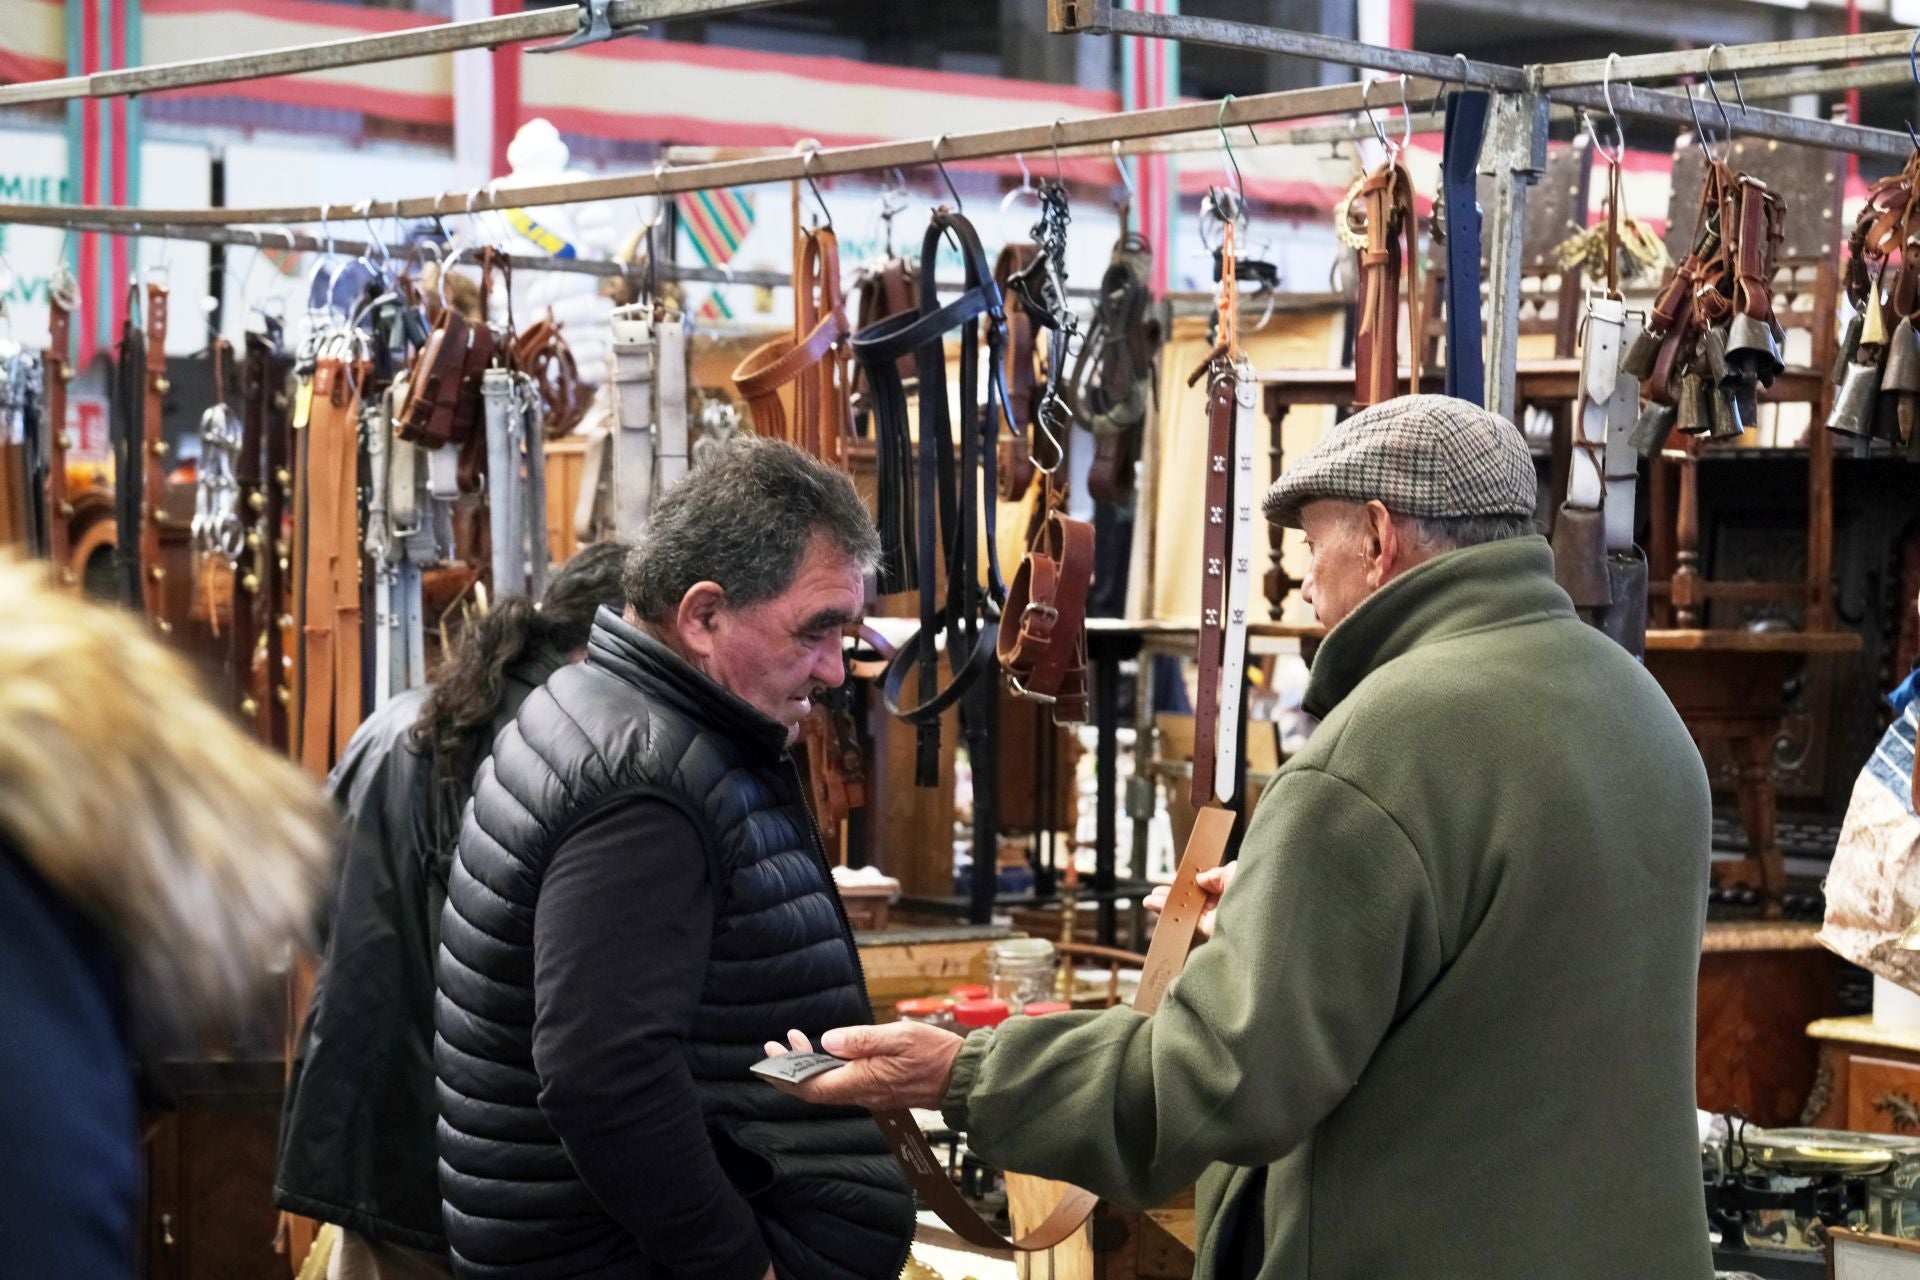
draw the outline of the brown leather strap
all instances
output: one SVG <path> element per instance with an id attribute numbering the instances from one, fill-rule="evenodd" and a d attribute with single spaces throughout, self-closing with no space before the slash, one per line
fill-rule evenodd
<path id="1" fill-rule="evenodd" d="M 1006 1238 L 986 1223 L 960 1193 L 909 1111 L 878 1111 L 873 1115 L 923 1205 L 933 1209 L 956 1234 L 982 1248 L 1037 1252 L 1056 1246 L 1072 1235 L 1091 1213 L 1099 1197 L 1081 1188 L 1070 1188 L 1039 1225 L 1015 1239 Z M 1210 804 L 1197 812 L 1194 826 L 1150 945 L 1132 1007 L 1140 1013 L 1153 1014 L 1192 950 L 1207 897 L 1197 878 L 1220 864 L 1235 825 L 1233 812 Z"/>
<path id="2" fill-rule="evenodd" d="M 302 495 L 307 507 L 303 594 L 300 603 L 300 625 L 306 652 L 299 749 L 300 763 L 316 776 L 325 777 L 363 717 L 361 658 L 361 540 L 359 535 L 356 484 L 360 388 L 368 377 L 368 366 L 323 356 L 316 365 L 307 444 L 308 467 Z"/>
<path id="3" fill-rule="evenodd" d="M 144 606 L 148 615 L 163 632 L 171 629 L 164 615 L 164 569 L 161 563 L 160 528 L 166 519 L 165 504 L 167 490 L 166 445 L 164 437 L 164 399 L 169 387 L 166 371 L 166 350 L 168 290 L 153 282 L 146 285 L 145 326 L 145 367 L 140 485 L 144 496 L 140 535 L 140 558 Z"/>
<path id="4" fill-rule="evenodd" d="M 511 352 L 512 365 L 533 379 L 543 410 L 543 434 L 546 439 L 556 439 L 566 435 L 582 422 L 592 406 L 597 387 L 581 378 L 573 355 L 561 332 L 562 327 L 550 310 L 514 340 Z"/>
<path id="5" fill-rule="evenodd" d="M 48 471 L 45 484 L 48 531 L 48 553 L 59 582 L 75 581 L 75 569 L 70 565 L 72 507 L 67 478 L 67 452 L 70 441 L 67 424 L 67 384 L 72 375 L 68 359 L 70 343 L 71 296 L 49 288 L 49 343 L 43 362 Z"/>
<path id="6" fill-rule="evenodd" d="M 1067 518 L 1057 506 L 1047 511 L 1011 584 L 998 626 L 997 655 L 1016 694 L 1052 704 L 1055 723 L 1080 723 L 1086 715 L 1085 613 L 1094 570 L 1094 532 L 1092 524 Z"/>
<path id="7" fill-rule="evenodd" d="M 839 282 L 840 268 L 837 239 L 830 227 L 806 231 L 803 249 L 796 261 L 797 330 L 795 336 L 775 339 L 754 350 L 731 375 L 743 398 L 747 398 L 757 433 L 783 439 L 833 465 L 844 467 L 850 428 L 847 406 L 847 356 L 845 342 L 850 332 Z M 789 385 L 795 386 L 793 422 L 789 423 L 780 394 Z"/>

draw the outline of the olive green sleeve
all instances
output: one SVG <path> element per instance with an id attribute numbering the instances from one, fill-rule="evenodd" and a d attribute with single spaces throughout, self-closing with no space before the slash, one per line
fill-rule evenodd
<path id="1" fill-rule="evenodd" d="M 1398 1013 L 1408 1007 L 1442 969 L 1440 936 L 1425 866 L 1397 822 L 1352 784 L 1314 769 L 1285 771 L 1262 799 L 1244 841 L 1237 878 L 1223 900 L 1213 938 L 1198 949 L 1152 1018 L 1124 1008 L 1020 1020 L 970 1038 L 956 1064 L 944 1109 L 980 1157 L 1002 1168 L 1067 1180 L 1121 1203 L 1143 1206 L 1162 1202 L 1216 1162 L 1255 1167 L 1273 1162 L 1307 1137 L 1351 1089 Z"/>

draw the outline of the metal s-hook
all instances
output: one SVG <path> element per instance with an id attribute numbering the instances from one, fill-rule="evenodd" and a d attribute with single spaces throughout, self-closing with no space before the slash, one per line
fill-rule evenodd
<path id="1" fill-rule="evenodd" d="M 954 213 L 964 213 L 964 207 L 960 196 L 944 164 L 941 153 L 947 137 L 944 133 L 935 137 L 931 146 L 932 159 L 954 200 Z"/>
<path id="2" fill-rule="evenodd" d="M 1591 115 L 1583 110 L 1581 114 L 1581 123 L 1597 154 L 1611 166 L 1618 166 L 1624 154 L 1624 138 L 1623 129 L 1611 97 L 1611 79 L 1613 64 L 1620 56 L 1616 51 L 1608 55 L 1602 82 L 1603 99 L 1611 122 L 1614 142 L 1611 150 L 1601 141 Z"/>
<path id="3" fill-rule="evenodd" d="M 1916 88 L 1920 88 L 1920 31 L 1916 31 L 1914 40 L 1909 49 L 1909 58 L 1910 70 Z M 1903 121 L 1915 151 L 1920 153 L 1920 138 L 1911 119 L 1905 119 Z"/>
<path id="4" fill-rule="evenodd" d="M 1015 201 L 1024 196 L 1029 196 L 1038 200 L 1039 192 L 1033 184 L 1030 172 L 1022 153 L 1015 151 L 1014 158 L 1021 175 L 1021 182 L 1014 188 L 1009 190 L 1002 198 L 1000 207 L 1003 212 L 1010 208 Z"/>
<path id="5" fill-rule="evenodd" d="M 818 154 L 817 146 L 807 150 L 803 163 L 803 175 L 824 220 L 824 229 L 831 233 L 834 229 L 831 214 L 813 176 L 811 171 Z"/>
<path id="6" fill-rule="evenodd" d="M 1688 93 L 1690 111 L 1703 152 L 1710 161 L 1723 164 L 1730 156 L 1733 138 L 1733 129 L 1730 116 L 1719 94 L 1712 72 L 1712 64 L 1715 53 L 1724 51 L 1724 45 L 1716 44 L 1709 47 L 1704 85 L 1720 115 L 1723 132 L 1723 154 L 1715 156 L 1697 109 L 1697 94 Z M 1746 110 L 1742 93 L 1735 75 L 1736 92 L 1740 94 L 1742 111 Z"/>
<path id="7" fill-rule="evenodd" d="M 1362 108 L 1377 139 L 1386 153 L 1389 161 L 1396 161 L 1410 143 L 1411 133 L 1411 118 L 1407 111 L 1407 77 L 1403 74 L 1400 78 L 1403 113 L 1403 137 L 1398 143 L 1389 138 L 1370 103 L 1370 92 L 1374 79 L 1362 80 Z"/>
<path id="8" fill-rule="evenodd" d="M 1452 57 L 1458 65 L 1458 74 L 1441 81 L 1439 89 L 1436 93 L 1428 110 L 1429 114 L 1438 113 L 1441 109 L 1451 87 L 1457 84 L 1463 92 L 1467 87 L 1467 79 L 1470 69 L 1470 63 L 1465 54 L 1456 52 Z"/>
<path id="9" fill-rule="evenodd" d="M 1058 132 L 1061 126 L 1065 121 L 1065 117 L 1057 117 L 1050 128 L 1050 143 L 1053 155 L 1056 182 L 1064 188 L 1064 183 L 1058 139 Z"/>
<path id="10" fill-rule="evenodd" d="M 1244 181 L 1224 125 L 1224 119 L 1228 106 L 1234 99 L 1234 95 L 1228 94 L 1221 101 L 1216 118 L 1216 128 L 1220 136 L 1224 156 L 1228 163 L 1234 179 L 1236 207 L 1229 215 L 1229 220 L 1237 222 L 1245 220 L 1246 206 Z"/>
<path id="11" fill-rule="evenodd" d="M 1137 194 L 1132 176 L 1121 154 L 1119 141 L 1115 140 L 1110 144 L 1112 157 L 1121 182 L 1125 188 L 1129 200 L 1135 198 Z"/>

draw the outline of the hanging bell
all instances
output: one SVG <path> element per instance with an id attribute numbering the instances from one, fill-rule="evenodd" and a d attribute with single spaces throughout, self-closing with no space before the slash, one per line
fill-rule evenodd
<path id="1" fill-rule="evenodd" d="M 1713 429 L 1712 412 L 1707 386 L 1700 376 L 1688 372 L 1679 381 L 1677 393 L 1677 413 L 1675 428 L 1683 434 L 1704 435 Z"/>
<path id="2" fill-rule="evenodd" d="M 1723 384 L 1731 374 L 1727 358 L 1727 336 L 1726 331 L 1712 327 L 1701 334 L 1697 346 L 1697 351 L 1704 376 L 1709 387 L 1717 387 Z"/>
<path id="3" fill-rule="evenodd" d="M 1859 343 L 1863 346 L 1883 346 L 1887 340 L 1887 332 L 1882 305 L 1877 296 L 1870 294 L 1867 300 L 1865 317 Z"/>
<path id="4" fill-rule="evenodd" d="M 1710 419 L 1711 427 L 1707 437 L 1711 440 L 1722 442 L 1739 438 L 1752 420 L 1743 416 L 1737 386 L 1722 386 L 1709 392 Z"/>
<path id="5" fill-rule="evenodd" d="M 1883 392 L 1920 393 L 1920 338 L 1910 317 L 1902 317 L 1888 342 L 1880 387 Z"/>
<path id="6" fill-rule="evenodd" d="M 1641 326 L 1628 346 L 1619 366 L 1621 371 L 1643 382 L 1652 375 L 1663 338 L 1654 336 L 1646 327 Z"/>
<path id="7" fill-rule="evenodd" d="M 1676 407 L 1650 400 L 1642 409 L 1629 436 L 1629 445 L 1640 458 L 1649 459 L 1655 457 L 1664 446 L 1676 422 Z"/>
<path id="8" fill-rule="evenodd" d="M 1554 556 L 1556 581 L 1579 609 L 1604 609 L 1612 602 L 1611 586 L 1607 571 L 1606 525 L 1603 510 L 1563 505 L 1557 514 L 1550 540 Z"/>
<path id="9" fill-rule="evenodd" d="M 1731 369 L 1745 376 L 1747 381 L 1768 385 L 1785 367 L 1772 322 L 1740 313 L 1735 315 L 1726 333 L 1725 359 Z"/>
<path id="10" fill-rule="evenodd" d="M 1882 372 L 1875 364 L 1856 362 L 1849 365 L 1826 424 L 1829 430 L 1854 437 L 1871 438 L 1874 433 L 1874 418 Z"/>
<path id="11" fill-rule="evenodd" d="M 1850 319 L 1843 335 L 1829 380 L 1836 386 L 1844 382 L 1848 368 L 1857 358 L 1865 324 L 1864 313 L 1856 312 Z"/>

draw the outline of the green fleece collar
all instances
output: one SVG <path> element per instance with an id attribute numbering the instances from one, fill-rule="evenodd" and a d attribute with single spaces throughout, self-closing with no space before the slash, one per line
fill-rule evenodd
<path id="1" fill-rule="evenodd" d="M 1536 535 L 1454 550 L 1419 565 L 1382 587 L 1328 633 L 1315 657 L 1302 708 L 1317 718 L 1325 718 L 1370 672 L 1419 647 L 1470 632 L 1536 620 L 1544 616 L 1574 615 L 1572 601 L 1554 581 L 1554 559 L 1548 540 Z"/>

